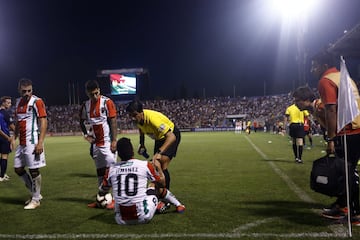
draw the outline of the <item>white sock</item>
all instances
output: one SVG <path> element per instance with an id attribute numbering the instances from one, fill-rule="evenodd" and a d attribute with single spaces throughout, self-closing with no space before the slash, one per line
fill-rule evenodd
<path id="1" fill-rule="evenodd" d="M 182 205 L 181 204 L 175 196 L 175 195 L 168 190 L 167 191 L 167 192 L 164 198 L 164 200 L 165 200 L 176 206 Z"/>
<path id="2" fill-rule="evenodd" d="M 41 200 L 40 196 L 41 188 L 41 181 L 42 179 L 41 174 L 39 175 L 35 178 L 33 178 L 33 192 L 32 199 L 36 201 L 40 201 Z"/>

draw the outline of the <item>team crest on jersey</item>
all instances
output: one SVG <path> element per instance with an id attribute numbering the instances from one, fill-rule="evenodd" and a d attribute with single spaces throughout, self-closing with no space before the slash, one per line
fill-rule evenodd
<path id="1" fill-rule="evenodd" d="M 160 125 L 158 130 L 161 132 L 165 130 L 165 124 L 162 124 Z"/>
<path id="2" fill-rule="evenodd" d="M 101 109 L 101 113 L 105 113 L 106 111 L 105 107 L 102 107 Z"/>
<path id="3" fill-rule="evenodd" d="M 123 161 L 124 162 L 120 162 L 119 165 L 123 167 L 129 166 L 133 165 L 133 162 Z"/>
<path id="4" fill-rule="evenodd" d="M 30 113 L 33 109 L 33 107 L 31 106 L 29 106 L 28 110 Z"/>

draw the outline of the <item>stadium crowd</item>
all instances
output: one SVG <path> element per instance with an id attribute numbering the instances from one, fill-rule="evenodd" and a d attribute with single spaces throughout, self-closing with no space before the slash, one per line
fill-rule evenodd
<path id="1" fill-rule="evenodd" d="M 246 114 L 246 121 L 256 121 L 261 129 L 265 125 L 267 130 L 271 130 L 275 128 L 278 123 L 283 121 L 286 106 L 292 102 L 292 98 L 291 94 L 283 94 L 281 95 L 255 97 L 239 97 L 235 98 L 225 97 L 218 97 L 202 99 L 157 100 L 150 100 L 144 101 L 144 107 L 162 112 L 175 121 L 180 129 L 199 128 L 217 128 L 234 127 L 234 122 L 226 116 L 231 115 Z M 48 133 L 64 133 L 79 132 L 79 117 L 80 105 L 76 104 L 74 105 L 48 106 Z M 120 130 L 125 130 L 134 129 L 134 126 L 125 110 L 126 103 L 117 102 L 118 116 L 117 120 Z"/>

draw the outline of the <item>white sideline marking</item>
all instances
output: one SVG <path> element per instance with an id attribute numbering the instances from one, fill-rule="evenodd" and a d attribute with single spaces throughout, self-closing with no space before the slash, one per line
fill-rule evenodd
<path id="1" fill-rule="evenodd" d="M 305 202 L 310 203 L 316 203 L 316 201 L 314 200 L 309 196 L 300 188 L 283 172 L 276 165 L 273 161 L 269 161 L 268 157 L 253 143 L 249 137 L 245 136 L 246 139 L 255 150 L 264 160 L 268 160 L 267 162 L 272 168 L 285 182 L 289 187 L 299 198 Z M 334 232 L 335 234 L 340 236 L 340 235 L 347 238 L 348 234 L 347 228 L 346 228 L 340 224 L 334 224 L 329 226 L 330 230 Z M 314 209 L 312 209 L 313 212 L 318 213 L 318 210 Z"/>
<path id="2" fill-rule="evenodd" d="M 317 233 L 294 233 L 286 234 L 264 233 L 205 233 L 183 234 L 179 233 L 157 234 L 31 234 L 25 235 L 13 234 L 15 235 L 7 234 L 0 234 L 0 238 L 7 239 L 129 239 L 127 238 L 136 239 L 153 239 L 164 238 L 168 239 L 173 238 L 187 239 L 192 238 L 238 238 L 245 237 L 260 238 L 260 239 L 268 237 L 282 238 L 286 239 L 293 238 L 304 238 L 308 237 L 313 238 L 345 238 L 348 236 L 342 234 L 338 234 L 322 232 Z"/>
<path id="3" fill-rule="evenodd" d="M 265 218 L 267 219 L 260 220 L 242 225 L 239 227 L 234 229 L 232 232 L 236 233 L 240 233 L 239 232 L 247 230 L 253 227 L 255 227 L 265 223 L 271 222 L 276 219 L 278 218 Z"/>
<path id="4" fill-rule="evenodd" d="M 293 190 L 298 197 L 305 202 L 311 203 L 315 203 L 315 201 L 309 196 L 292 181 L 285 173 L 280 170 L 273 161 L 267 161 L 268 163 L 272 168 L 285 182 L 289 187 L 292 191 Z M 245 137 L 250 144 L 255 150 L 255 151 L 261 155 L 264 160 L 269 160 L 267 156 L 250 140 L 246 135 Z"/>

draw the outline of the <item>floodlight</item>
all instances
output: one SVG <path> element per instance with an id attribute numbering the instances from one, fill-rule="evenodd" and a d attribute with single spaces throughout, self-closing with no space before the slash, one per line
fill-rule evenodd
<path id="1" fill-rule="evenodd" d="M 301 17 L 301 15 L 306 14 L 312 9 L 317 1 L 311 0 L 273 0 L 273 7 L 283 15 L 283 17 L 288 18 L 292 18 Z"/>

